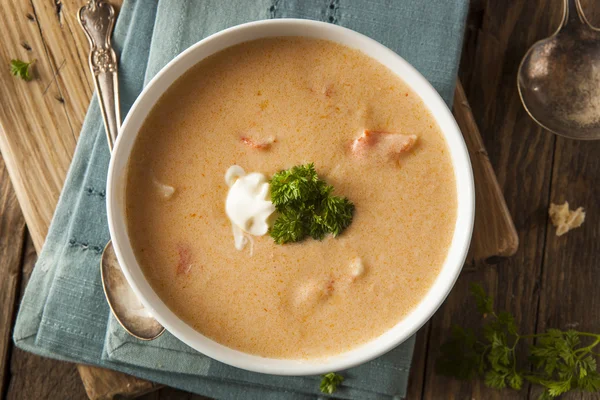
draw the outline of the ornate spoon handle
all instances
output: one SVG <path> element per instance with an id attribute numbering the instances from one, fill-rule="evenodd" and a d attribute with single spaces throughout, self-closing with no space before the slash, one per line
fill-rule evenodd
<path id="1" fill-rule="evenodd" d="M 111 36 L 115 21 L 115 13 L 114 8 L 103 0 L 89 0 L 88 4 L 81 8 L 78 13 L 78 19 L 90 43 L 89 65 L 92 73 L 106 130 L 108 144 L 111 151 L 115 142 L 121 122 L 119 106 L 119 96 L 117 66 L 117 58 L 111 44 Z"/>

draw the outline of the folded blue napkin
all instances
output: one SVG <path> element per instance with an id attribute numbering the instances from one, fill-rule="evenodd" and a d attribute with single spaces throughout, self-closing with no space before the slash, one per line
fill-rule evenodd
<path id="1" fill-rule="evenodd" d="M 47 239 L 22 301 L 14 332 L 14 340 L 18 347 L 44 356 L 114 369 L 157 382 L 216 398 L 239 399 L 313 399 L 319 396 L 319 377 L 283 377 L 251 373 L 219 363 L 189 348 L 168 333 L 151 342 L 141 342 L 126 334 L 111 315 L 103 294 L 100 278 L 99 263 L 102 250 L 109 238 L 105 208 L 105 187 L 109 154 L 98 103 L 94 97 L 87 114 L 74 157 Z M 206 36 L 228 27 L 249 21 L 272 18 L 308 18 L 342 25 L 374 38 L 403 56 L 424 75 L 450 105 L 454 87 L 468 0 L 201 0 L 195 1 L 175 0 L 139 1 L 129 0 L 124 3 L 115 29 L 114 40 L 120 60 L 121 109 L 124 116 L 142 88 L 162 67 L 183 50 Z M 388 399 L 405 397 L 414 339 L 412 338 L 387 354 L 375 360 L 344 372 L 346 380 L 335 396 L 350 399 Z"/>

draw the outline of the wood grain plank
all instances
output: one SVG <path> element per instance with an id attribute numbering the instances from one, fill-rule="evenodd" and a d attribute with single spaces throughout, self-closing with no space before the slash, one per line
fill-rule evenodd
<path id="1" fill-rule="evenodd" d="M 561 237 L 555 236 L 555 228 L 548 222 L 536 332 L 543 332 L 549 328 L 572 329 L 587 332 L 600 332 L 600 293 L 597 282 L 600 281 L 600 270 L 598 266 L 598 256 L 600 252 L 600 176 L 600 142 L 583 142 L 557 137 L 552 175 L 552 183 L 550 201 L 561 204 L 568 200 L 571 206 L 583 206 L 587 211 L 586 220 L 583 226 Z M 582 1 L 582 6 L 589 21 L 596 26 L 600 26 L 600 4 L 592 0 Z M 575 392 L 564 396 L 563 399 L 598 399 L 600 394 L 582 394 Z M 530 391 L 530 399 L 536 399 L 541 389 L 535 388 Z"/>
<path id="2" fill-rule="evenodd" d="M 509 2 L 489 0 L 484 5 L 481 28 L 476 43 L 476 56 L 473 60 L 472 72 L 466 92 L 493 166 L 518 232 L 520 248 L 513 257 L 493 267 L 480 265 L 475 270 L 463 272 L 447 300 L 431 321 L 432 329 L 430 336 L 424 398 L 429 399 L 513 399 L 524 398 L 527 392 L 497 391 L 486 388 L 482 382 L 466 383 L 444 378 L 435 374 L 435 361 L 453 323 L 474 328 L 481 324 L 468 293 L 468 285 L 474 281 L 481 282 L 496 299 L 497 307 L 514 313 L 520 329 L 527 332 L 533 331 L 538 300 L 543 248 L 546 234 L 546 217 L 542 211 L 547 207 L 554 142 L 554 137 L 542 131 L 528 116 L 522 107 L 515 86 L 517 70 L 521 57 L 533 42 L 551 32 L 558 15 L 561 2 L 549 0 L 516 0 Z"/>
<path id="3" fill-rule="evenodd" d="M 41 357 L 15 348 L 11 363 L 11 380 L 6 400 L 52 399 L 64 399 L 83 400 L 87 399 L 86 393 L 76 368 L 74 364 Z"/>
<path id="4" fill-rule="evenodd" d="M 27 60 L 37 60 L 33 68 L 35 79 L 31 82 L 25 82 L 12 76 L 8 68 L 0 68 L 0 148 L 36 247 L 39 251 L 43 242 L 60 193 L 76 142 L 71 131 L 64 104 L 51 95 L 46 89 L 53 80 L 57 67 L 49 57 L 35 11 L 30 3 L 22 1 L 10 1 L 3 4 L 3 11 L 0 15 L 0 36 L 3 42 L 0 48 L 0 63 L 7 66 L 12 58 L 19 58 Z M 21 43 L 26 43 L 31 50 L 26 50 Z"/>
<path id="5" fill-rule="evenodd" d="M 25 223 L 14 192 L 11 185 L 4 163 L 0 156 L 0 398 L 6 393 L 9 379 L 9 363 L 12 345 L 12 330 L 19 294 L 20 274 L 25 238 Z"/>
<path id="6" fill-rule="evenodd" d="M 81 1 L 62 1 L 58 2 L 43 0 L 30 0 L 36 16 L 38 24 L 42 30 L 42 36 L 50 63 L 53 67 L 54 78 L 49 84 L 47 90 L 50 96 L 62 99 L 72 136 L 77 139 L 84 119 L 93 90 L 93 86 L 87 66 L 87 40 L 76 19 L 77 6 L 81 6 Z"/>
<path id="7" fill-rule="evenodd" d="M 559 138 L 557 142 L 556 154 L 554 161 L 551 201 L 562 204 L 566 200 L 573 206 L 582 206 L 587 209 L 586 221 L 582 226 L 560 237 L 555 236 L 555 228 L 549 225 L 547 232 L 547 238 L 536 331 L 542 332 L 549 328 L 572 329 L 587 332 L 600 332 L 600 292 L 597 288 L 600 280 L 600 270 L 598 266 L 598 257 L 600 253 L 600 173 L 600 142 L 580 142 Z M 563 397 L 567 399 L 580 398 L 578 393 Z M 534 398 L 539 394 L 537 390 L 532 393 Z"/>
<path id="8" fill-rule="evenodd" d="M 93 400 L 98 400 L 111 399 L 117 396 L 136 397 L 159 389 L 162 385 L 157 384 L 122 373 L 102 368 L 83 365 L 78 365 L 77 367 L 88 397 Z"/>
<path id="9" fill-rule="evenodd" d="M 10 400 L 49 399 L 73 399 L 82 400 L 87 397 L 76 368 L 74 364 L 41 357 L 21 350 L 17 348 L 13 348 L 10 364 L 10 382 L 6 399 Z M 23 267 L 21 273 L 21 281 L 19 297 L 21 298 L 37 259 L 37 255 L 31 237 L 27 236 L 23 260 Z"/>
<path id="10" fill-rule="evenodd" d="M 28 60 L 37 59 L 34 68 L 35 80 L 28 83 L 14 78 L 6 68 L 0 69 L 0 150 L 3 155 L 36 248 L 40 250 L 47 232 L 71 159 L 92 92 L 91 78 L 87 68 L 88 45 L 83 33 L 76 23 L 76 12 L 83 2 L 76 0 L 65 0 L 58 2 L 43 0 L 33 0 L 27 1 L 14 0 L 6 2 L 0 15 L 0 35 L 3 39 L 0 48 L 0 62 L 6 66 L 14 57 Z M 118 7 L 123 0 L 111 0 Z"/>

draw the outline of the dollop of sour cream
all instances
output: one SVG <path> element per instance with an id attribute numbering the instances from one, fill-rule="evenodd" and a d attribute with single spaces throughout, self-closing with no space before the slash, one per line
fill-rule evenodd
<path id="1" fill-rule="evenodd" d="M 242 250 L 251 239 L 248 235 L 257 236 L 265 235 L 268 231 L 270 226 L 270 216 L 275 212 L 275 207 L 270 199 L 270 188 L 267 178 L 263 174 L 256 172 L 246 174 L 243 168 L 237 165 L 233 165 L 227 171 L 225 175 L 225 181 L 229 187 L 225 207 L 226 213 L 232 224 L 232 228 L 234 239 L 234 243 L 237 250 Z"/>

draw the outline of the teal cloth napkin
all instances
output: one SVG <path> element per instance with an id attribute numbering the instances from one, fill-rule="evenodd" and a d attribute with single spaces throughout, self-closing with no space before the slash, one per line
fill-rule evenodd
<path id="1" fill-rule="evenodd" d="M 111 315 L 102 291 L 99 268 L 100 254 L 109 237 L 105 208 L 105 186 L 109 154 L 98 103 L 94 97 L 87 114 L 74 157 L 47 239 L 22 301 L 14 332 L 14 340 L 18 347 L 47 357 L 102 366 L 175 387 L 217 398 L 238 399 L 313 399 L 319 396 L 319 377 L 283 377 L 251 373 L 219 363 L 189 348 L 168 333 L 151 342 L 140 342 L 124 332 Z M 206 36 L 228 27 L 249 21 L 272 18 L 308 18 L 342 25 L 374 38 L 403 56 L 429 80 L 447 102 L 451 103 L 461 45 L 468 0 L 210 0 L 195 1 L 175 0 L 140 1 L 129 0 L 124 3 L 114 32 L 114 42 L 120 57 L 121 109 L 124 116 L 142 88 L 162 67 L 183 50 Z M 414 342 L 412 338 L 382 357 L 344 372 L 347 380 L 335 396 L 350 399 L 381 399 L 400 398 L 405 395 Z"/>

